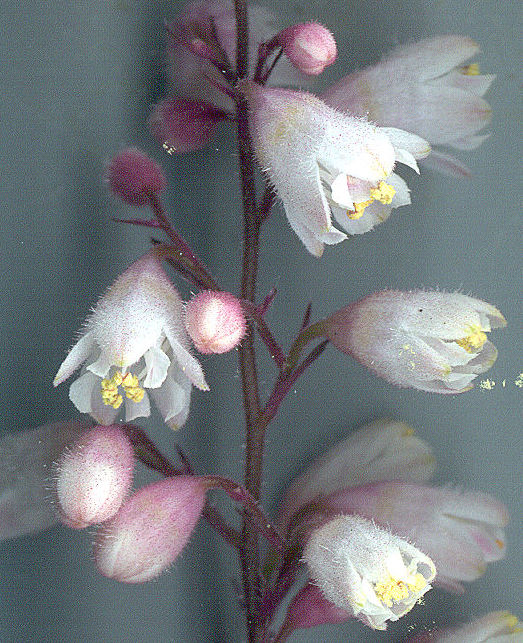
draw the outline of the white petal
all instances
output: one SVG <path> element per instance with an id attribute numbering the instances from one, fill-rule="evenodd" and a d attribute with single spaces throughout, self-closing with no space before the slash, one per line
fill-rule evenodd
<path id="1" fill-rule="evenodd" d="M 425 167 L 449 176 L 463 178 L 470 178 L 471 172 L 469 168 L 459 160 L 452 156 L 434 148 L 428 158 L 422 160 L 421 162 Z"/>
<path id="2" fill-rule="evenodd" d="M 184 424 L 188 416 L 190 402 L 191 388 L 191 384 L 187 377 L 176 366 L 172 366 L 164 382 L 160 388 L 151 390 L 151 393 L 162 416 L 168 425 L 175 431 Z"/>
<path id="3" fill-rule="evenodd" d="M 170 363 L 168 356 L 159 348 L 153 345 L 144 355 L 147 373 L 143 383 L 143 387 L 148 388 L 158 388 L 164 382 Z"/>
<path id="4" fill-rule="evenodd" d="M 334 202 L 341 207 L 344 207 L 350 210 L 354 209 L 354 200 L 348 188 L 347 178 L 346 174 L 339 174 L 332 183 L 330 187 L 331 191 L 331 197 Z"/>
<path id="5" fill-rule="evenodd" d="M 60 367 L 54 379 L 53 386 L 57 386 L 71 375 L 81 364 L 87 360 L 92 352 L 95 348 L 95 342 L 92 336 L 92 333 L 88 332 L 80 338 L 78 342 L 74 345 Z"/>
<path id="6" fill-rule="evenodd" d="M 129 399 L 125 399 L 125 403 L 126 421 L 130 422 L 139 417 L 148 417 L 150 414 L 150 405 L 149 398 L 146 392 L 144 396 L 140 402 L 135 402 Z"/>
<path id="7" fill-rule="evenodd" d="M 401 129 L 390 127 L 384 127 L 380 129 L 387 134 L 391 141 L 397 156 L 398 148 L 409 153 L 416 159 L 425 158 L 430 153 L 431 147 L 427 140 L 410 132 Z"/>
<path id="8" fill-rule="evenodd" d="M 102 352 L 96 361 L 86 367 L 87 370 L 102 378 L 106 377 L 112 365 L 113 365 Z"/>
<path id="9" fill-rule="evenodd" d="M 173 329 L 167 327 L 165 330 L 166 336 L 174 355 L 173 359 L 193 384 L 202 390 L 210 390 L 205 380 L 202 368 L 198 360 L 191 355 L 181 344 L 177 338 Z"/>
<path id="10" fill-rule="evenodd" d="M 90 372 L 86 372 L 71 384 L 69 391 L 69 398 L 80 412 L 85 413 L 91 413 L 92 404 L 91 402 L 93 390 L 97 387 L 99 392 L 101 381 L 99 377 Z"/>

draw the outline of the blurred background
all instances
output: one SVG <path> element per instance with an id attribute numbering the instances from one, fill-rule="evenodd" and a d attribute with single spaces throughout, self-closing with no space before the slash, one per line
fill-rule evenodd
<path id="1" fill-rule="evenodd" d="M 286 485 L 308 462 L 364 423 L 386 415 L 405 421 L 433 446 L 438 462 L 437 481 L 488 492 L 506 503 L 511 513 L 507 558 L 489 567 L 484 578 L 468 585 L 463 597 L 432 590 L 421 605 L 384 632 L 371 632 L 356 622 L 300 632 L 292 641 L 402 641 L 413 631 L 469 619 L 495 609 L 519 610 L 521 579 L 521 389 L 513 383 L 523 369 L 519 351 L 521 267 L 520 246 L 520 161 L 518 1 L 405 0 L 345 2 L 271 0 L 266 5 L 282 14 L 285 25 L 316 18 L 334 31 L 340 52 L 338 61 L 316 84 L 318 90 L 354 69 L 372 63 L 397 44 L 439 34 L 467 34 L 481 44 L 481 71 L 499 76 L 487 97 L 493 108 L 492 135 L 479 150 L 458 154 L 473 169 L 472 179 L 459 181 L 429 172 L 408 176 L 414 204 L 394 211 L 390 220 L 371 233 L 327 249 L 321 261 L 307 254 L 278 207 L 266 226 L 261 253 L 260 297 L 275 286 L 279 293 L 268 320 L 287 347 L 308 302 L 312 302 L 314 320 L 378 289 L 436 287 L 468 293 L 497 305 L 509 321 L 508 328 L 492 335 L 501 355 L 487 377 L 497 383 L 490 391 L 479 387 L 457 398 L 396 389 L 332 349 L 311 368 L 282 407 L 267 440 L 265 504 L 273 512 Z M 140 216 L 108 194 L 102 179 L 106 162 L 122 147 L 138 144 L 162 164 L 171 184 L 164 200 L 176 226 L 227 288 L 237 289 L 241 247 L 236 147 L 225 128 L 210 147 L 182 157 L 169 156 L 149 135 L 145 123 L 153 103 L 164 95 L 164 20 L 175 17 L 184 3 L 176 1 L 100 0 L 42 3 L 17 0 L 5 12 L 2 48 L 2 135 L 1 342 L 5 350 L 1 365 L 0 431 L 26 430 L 47 422 L 78 417 L 68 398 L 68 384 L 53 390 L 52 379 L 89 310 L 108 285 L 149 247 L 147 230 L 114 223 L 111 218 Z M 238 642 L 244 640 L 242 616 L 234 601 L 238 565 L 233 554 L 203 522 L 174 568 L 154 582 L 139 586 L 119 584 L 98 575 L 90 559 L 91 534 L 58 528 L 0 544 L 0 640 L 4 643 L 32 641 Z M 174 440 L 185 449 L 197 471 L 241 478 L 244 443 L 237 362 L 234 354 L 202 360 L 212 392 L 194 394 L 190 420 L 178 434 L 171 433 L 155 415 L 142 424 L 167 454 L 174 454 Z M 263 358 L 262 395 L 270 392 L 275 372 Z M 142 467 L 136 479 L 137 486 L 155 478 Z M 180 290 L 187 299 L 191 290 L 180 279 Z"/>

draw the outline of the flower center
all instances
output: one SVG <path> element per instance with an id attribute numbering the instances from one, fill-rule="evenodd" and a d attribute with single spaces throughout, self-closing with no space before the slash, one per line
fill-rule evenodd
<path id="1" fill-rule="evenodd" d="M 396 190 L 390 185 L 383 181 L 380 181 L 377 187 L 370 189 L 370 198 L 371 199 L 354 204 L 354 211 L 347 210 L 347 215 L 349 219 L 354 220 L 360 219 L 364 212 L 364 210 L 376 200 L 384 204 L 390 204 L 396 192 Z"/>
<path id="2" fill-rule="evenodd" d="M 487 335 L 477 326 L 473 326 L 469 328 L 470 334 L 463 338 L 455 341 L 456 343 L 469 353 L 478 353 L 480 348 L 484 345 L 487 340 Z"/>
<path id="3" fill-rule="evenodd" d="M 116 409 L 120 407 L 123 401 L 123 397 L 119 392 L 119 387 L 121 386 L 127 398 L 135 402 L 140 402 L 143 398 L 145 394 L 144 389 L 139 386 L 139 381 L 136 376 L 129 372 L 124 375 L 119 371 L 116 371 L 111 378 L 106 378 L 101 381 L 101 393 L 102 399 L 105 405 L 109 405 Z"/>
<path id="4" fill-rule="evenodd" d="M 422 574 L 419 573 L 409 574 L 409 579 L 405 581 L 396 579 L 391 576 L 386 580 L 376 583 L 374 587 L 375 594 L 383 604 L 390 608 L 393 604 L 404 600 L 408 598 L 410 593 L 415 593 L 419 592 L 428 584 Z"/>

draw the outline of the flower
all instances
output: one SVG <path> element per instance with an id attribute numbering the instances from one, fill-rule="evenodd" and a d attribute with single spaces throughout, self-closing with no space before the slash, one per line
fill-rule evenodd
<path id="1" fill-rule="evenodd" d="M 521 643 L 523 639 L 523 627 L 518 618 L 507 611 L 495 611 L 487 614 L 469 623 L 450 628 L 432 630 L 426 633 L 408 639 L 407 643 L 485 643 L 489 641 L 500 643 Z"/>
<path id="2" fill-rule="evenodd" d="M 275 36 L 274 40 L 280 44 L 285 54 L 296 68 L 306 74 L 317 75 L 323 72 L 325 68 L 333 63 L 337 56 L 337 48 L 335 40 L 331 32 L 319 23 L 312 22 L 297 24 L 285 29 Z"/>
<path id="3" fill-rule="evenodd" d="M 336 244 L 347 238 L 344 233 L 333 227 L 331 220 L 331 211 L 340 227 L 350 234 L 359 234 L 369 230 L 388 217 L 393 208 L 410 203 L 409 191 L 404 181 L 392 172 L 396 161 L 402 162 L 417 170 L 416 159 L 427 155 L 431 147 L 423 139 L 400 130 L 379 128 L 363 119 L 347 116 L 329 107 L 316 97 L 308 93 L 262 87 L 248 81 L 242 85 L 251 109 L 251 127 L 255 149 L 259 162 L 282 200 L 289 223 L 312 255 L 321 256 L 325 244 Z"/>
<path id="4" fill-rule="evenodd" d="M 162 170 L 158 164 L 137 148 L 126 148 L 115 156 L 108 167 L 107 178 L 109 185 L 114 194 L 129 204 L 135 206 L 141 206 L 146 205 L 152 195 L 157 195 L 166 187 L 166 180 Z"/>
<path id="5" fill-rule="evenodd" d="M 506 552 L 504 529 L 508 521 L 508 512 L 503 504 L 488 494 L 445 487 L 437 488 L 396 481 L 387 481 L 344 489 L 328 496 L 321 501 L 320 506 L 334 512 L 354 513 L 373 521 L 380 526 L 389 528 L 397 535 L 414 543 L 433 560 L 439 573 L 435 583 L 446 589 L 461 593 L 465 590 L 459 581 L 474 581 L 485 573 L 487 564 L 502 559 Z"/>
<path id="6" fill-rule="evenodd" d="M 228 113 L 235 113 L 235 105 L 233 99 L 218 88 L 224 84 L 225 80 L 214 64 L 234 67 L 236 62 L 236 22 L 233 2 L 229 0 L 197 0 L 187 4 L 177 19 L 167 24 L 168 37 L 167 42 L 168 68 L 168 78 L 170 82 L 170 93 L 177 96 L 206 102 Z M 280 29 L 279 20 L 267 8 L 251 4 L 248 8 L 249 30 L 249 59 L 251 63 L 250 72 L 254 71 L 259 45 L 271 39 Z M 270 78 L 269 84 L 291 86 L 303 86 L 307 77 L 296 70 L 286 58 L 279 61 Z"/>
<path id="7" fill-rule="evenodd" d="M 347 437 L 312 463 L 303 473 L 293 480 L 286 493 L 280 513 L 280 522 L 284 523 L 303 506 L 313 501 L 318 501 L 335 492 L 344 489 L 382 480 L 401 480 L 407 482 L 425 482 L 431 478 L 435 468 L 435 459 L 429 445 L 414 434 L 414 430 L 403 422 L 383 419 L 364 426 Z"/>
<path id="8" fill-rule="evenodd" d="M 326 523 L 313 531 L 306 545 L 303 556 L 309 568 L 311 576 L 328 600 L 347 611 L 374 629 L 385 630 L 387 621 L 396 621 L 411 609 L 423 594 L 431 588 L 430 583 L 435 578 L 436 570 L 434 564 L 427 556 L 410 544 L 360 516 L 342 515 Z"/>
<path id="9" fill-rule="evenodd" d="M 432 37 L 415 43 L 398 47 L 376 65 L 351 74 L 323 92 L 322 98 L 328 105 L 353 115 L 366 116 L 381 126 L 399 127 L 423 137 L 432 145 L 442 145 L 461 150 L 469 150 L 477 147 L 488 137 L 477 133 L 489 123 L 492 109 L 482 97 L 494 79 L 494 75 L 480 75 L 477 64 L 463 64 L 480 51 L 478 45 L 468 37 L 456 35 Z M 468 169 L 455 159 L 434 149 L 428 160 L 436 169 L 453 174 L 469 174 Z"/>
<path id="10" fill-rule="evenodd" d="M 179 475 L 175 477 L 165 479 L 142 488 L 124 502 L 118 513 L 101 527 L 95 540 L 94 549 L 95 562 L 98 569 L 103 575 L 121 582 L 134 583 L 146 582 L 157 576 L 175 560 L 187 543 L 199 519 L 205 504 L 207 487 L 203 478 Z"/>
<path id="11" fill-rule="evenodd" d="M 132 445 L 127 435 L 119 426 L 97 426 L 84 434 L 64 452 L 57 466 L 56 493 L 61 519 L 67 526 L 80 530 L 90 525 L 103 522 L 114 515 L 120 507 L 131 486 L 134 463 L 134 454 Z"/>
<path id="12" fill-rule="evenodd" d="M 405 292 L 389 290 L 375 293 L 340 310 L 325 321 L 326 335 L 336 348 L 351 355 L 394 385 L 447 394 L 463 392 L 472 388 L 471 382 L 480 374 L 489 369 L 496 360 L 497 350 L 485 335 L 493 328 L 505 327 L 506 321 L 502 314 L 492 305 L 462 294 L 420 290 Z"/>
<path id="13" fill-rule="evenodd" d="M 172 428 L 178 428 L 186 421 L 189 406 L 191 383 L 203 390 L 208 389 L 200 364 L 188 351 L 189 342 L 183 326 L 183 309 L 182 300 L 153 254 L 148 254 L 136 261 L 121 275 L 100 300 L 86 324 L 86 328 L 61 365 L 54 381 L 55 387 L 66 379 L 83 363 L 86 369 L 70 387 L 70 398 L 79 411 L 91 414 L 99 424 L 112 425 L 125 399 L 126 421 L 150 414 L 150 405 L 146 389 L 150 392 L 166 422 Z"/>
<path id="14" fill-rule="evenodd" d="M 53 462 L 58 459 L 66 447 L 91 427 L 91 422 L 63 421 L 45 425 L 36 429 L 4 434 L 0 439 L 0 540 L 9 539 L 47 529 L 59 523 L 59 518 L 49 499 L 49 479 L 52 472 Z"/>

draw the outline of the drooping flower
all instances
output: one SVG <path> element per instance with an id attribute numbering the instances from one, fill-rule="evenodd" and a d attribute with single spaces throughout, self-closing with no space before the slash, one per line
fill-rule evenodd
<path id="1" fill-rule="evenodd" d="M 407 542 L 361 517 L 352 515 L 342 515 L 326 523 L 312 532 L 303 554 L 313 580 L 319 587 L 327 599 L 374 629 L 385 630 L 388 621 L 395 621 L 412 609 L 421 596 L 429 590 L 436 573 L 434 563 L 423 553 Z"/>
<path id="2" fill-rule="evenodd" d="M 417 136 L 392 128 L 379 128 L 363 119 L 347 116 L 329 107 L 318 98 L 308 93 L 262 87 L 253 83 L 244 83 L 243 88 L 248 100 L 251 112 L 251 127 L 256 153 L 261 166 L 274 186 L 283 203 L 289 223 L 310 252 L 318 257 L 322 254 L 324 244 L 337 244 L 345 239 L 346 235 L 332 225 L 331 213 L 343 230 L 350 234 L 364 233 L 389 217 L 392 208 L 410 203 L 409 191 L 405 182 L 393 172 L 396 160 L 417 170 L 416 159 L 426 156 L 430 150 L 428 143 Z"/>
<path id="3" fill-rule="evenodd" d="M 68 526 L 77 529 L 81 529 L 93 524 L 101 523 L 110 518 L 118 511 L 131 486 L 134 463 L 133 447 L 127 435 L 117 424 L 113 426 L 98 426 L 85 433 L 64 452 L 57 466 L 56 493 L 61 520 Z"/>
<path id="4" fill-rule="evenodd" d="M 507 611 L 495 611 L 487 614 L 469 623 L 449 628 L 432 630 L 408 639 L 407 643 L 485 643 L 489 642 L 496 643 L 521 643 L 523 639 L 523 626 L 517 617 Z"/>
<path id="5" fill-rule="evenodd" d="M 177 19 L 167 25 L 168 76 L 171 95 L 202 101 L 229 113 L 235 113 L 235 105 L 232 98 L 218 89 L 226 81 L 211 60 L 219 64 L 223 62 L 233 67 L 236 63 L 236 25 L 234 7 L 232 0 L 197 0 L 187 4 Z M 249 58 L 252 72 L 255 64 L 259 45 L 271 39 L 281 28 L 279 21 L 267 8 L 256 5 L 248 5 L 249 31 Z M 269 84 L 289 86 L 303 86 L 307 77 L 296 70 L 287 59 L 283 58 L 278 63 L 270 77 Z M 199 56 L 198 49 L 202 52 Z"/>
<path id="6" fill-rule="evenodd" d="M 337 48 L 335 40 L 331 32 L 319 23 L 311 22 L 294 25 L 285 29 L 275 36 L 274 40 L 281 46 L 285 54 L 296 68 L 306 74 L 317 75 L 323 72 L 325 68 L 333 63 L 337 56 Z"/>
<path id="7" fill-rule="evenodd" d="M 127 203 L 134 206 L 142 206 L 147 204 L 150 196 L 159 194 L 166 186 L 165 176 L 160 166 L 143 152 L 137 148 L 126 148 L 114 157 L 108 167 L 107 178 L 109 185 L 113 193 Z"/>
<path id="8" fill-rule="evenodd" d="M 490 368 L 497 358 L 497 350 L 485 334 L 492 329 L 506 326 L 506 321 L 502 314 L 492 305 L 462 294 L 420 290 L 406 292 L 389 290 L 375 293 L 340 310 L 325 321 L 326 335 L 336 348 L 351 355 L 379 375 L 395 385 L 440 393 L 459 393 L 470 389 L 475 378 Z"/>
<path id="9" fill-rule="evenodd" d="M 165 479 L 142 488 L 126 500 L 116 515 L 100 527 L 94 546 L 94 555 L 97 568 L 103 575 L 121 582 L 140 583 L 148 581 L 162 573 L 176 558 L 187 543 L 199 519 L 205 504 L 207 487 L 203 478 L 182 475 Z"/>
<path id="10" fill-rule="evenodd" d="M 431 478 L 435 468 L 435 458 L 429 445 L 414 434 L 414 430 L 403 422 L 382 419 L 364 426 L 350 435 L 316 460 L 300 475 L 294 479 L 286 492 L 280 514 L 280 522 L 285 523 L 299 509 L 312 501 L 320 501 L 334 492 L 344 489 L 383 480 L 401 480 L 405 482 L 426 482 Z"/>
<path id="11" fill-rule="evenodd" d="M 322 500 L 321 506 L 334 512 L 355 513 L 391 530 L 397 535 L 415 544 L 432 559 L 438 571 L 438 576 L 434 582 L 449 590 L 460 593 L 464 591 L 461 581 L 471 582 L 484 574 L 488 563 L 503 559 L 506 550 L 504 528 L 508 521 L 508 512 L 504 505 L 490 495 L 478 492 L 458 490 L 446 487 L 436 488 L 395 481 L 387 481 L 349 488 L 333 493 Z"/>
<path id="12" fill-rule="evenodd" d="M 60 367 L 54 381 L 55 387 L 66 379 L 84 363 L 85 370 L 70 388 L 70 398 L 79 411 L 91 414 L 98 423 L 105 425 L 113 424 L 124 402 L 127 421 L 150 414 L 149 391 L 168 425 L 176 429 L 186 421 L 189 406 L 191 383 L 203 390 L 208 389 L 200 364 L 189 352 L 189 342 L 183 323 L 183 306 L 182 301 L 154 254 L 148 254 L 135 262 L 121 275 L 100 300 L 87 321 L 85 330 Z"/>
<path id="13" fill-rule="evenodd" d="M 50 528 L 59 523 L 59 517 L 49 498 L 50 479 L 53 475 L 53 464 L 60 456 L 65 448 L 91 427 L 93 423 L 87 422 L 64 421 L 42 426 L 36 429 L 4 434 L 0 439 L 0 540 L 9 539 Z"/>
<path id="14" fill-rule="evenodd" d="M 477 134 L 490 122 L 491 108 L 482 97 L 496 76 L 490 75 L 480 75 L 478 64 L 464 64 L 479 52 L 479 46 L 467 36 L 450 35 L 431 38 L 397 48 L 386 56 L 376 65 L 350 74 L 323 92 L 322 98 L 327 104 L 350 114 L 365 116 L 381 126 L 397 127 L 417 134 L 436 146 L 445 146 L 460 150 L 469 150 L 478 147 L 488 136 Z M 452 174 L 469 174 L 468 169 L 451 156 L 434 149 L 426 162 L 437 169 Z"/>

